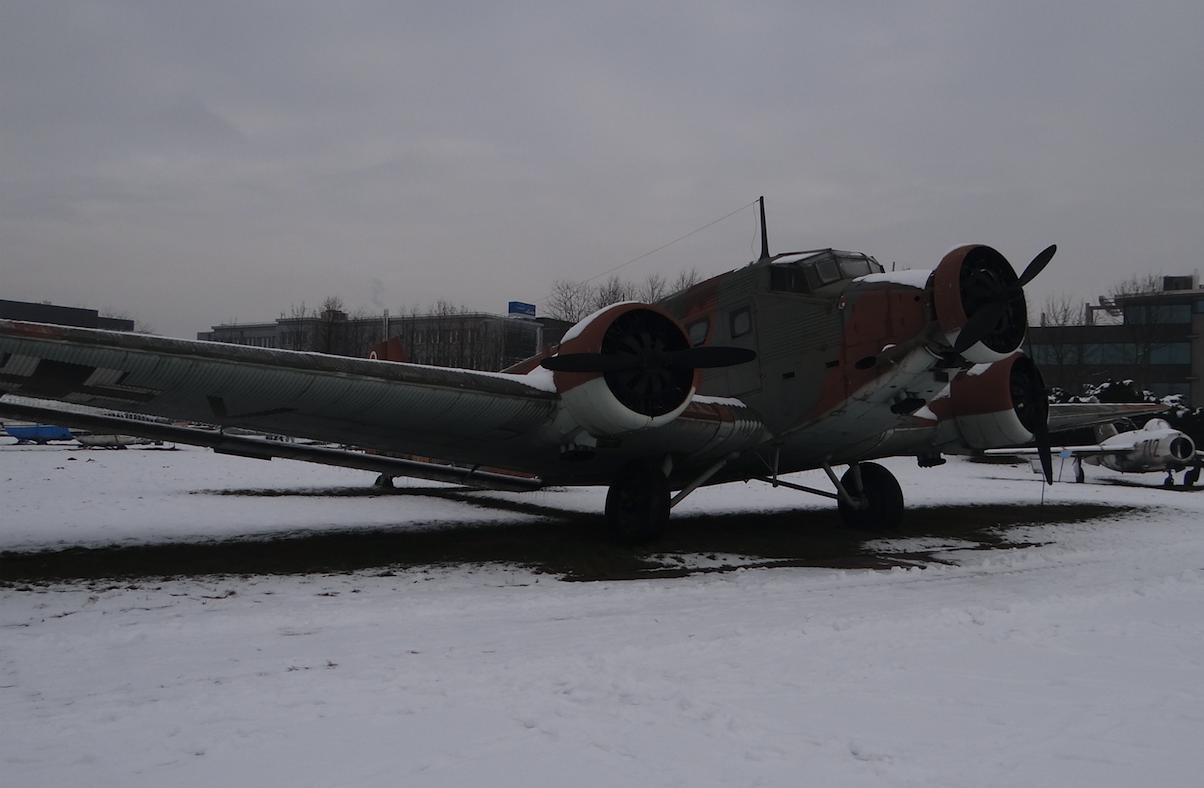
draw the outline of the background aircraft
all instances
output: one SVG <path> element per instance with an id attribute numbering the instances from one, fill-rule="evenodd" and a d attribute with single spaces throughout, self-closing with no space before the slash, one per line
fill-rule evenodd
<path id="1" fill-rule="evenodd" d="M 1056 247 L 1046 248 L 1018 277 L 999 251 L 972 244 L 950 251 L 932 271 L 887 272 L 872 256 L 830 249 L 769 255 L 762 208 L 762 254 L 758 260 L 652 304 L 629 302 L 604 307 L 568 331 L 558 346 L 500 374 L 0 320 L 0 392 L 220 425 L 211 431 L 139 422 L 38 404 L 0 400 L 0 416 L 47 420 L 87 429 L 210 446 L 220 452 L 267 458 L 281 456 L 406 476 L 517 490 L 553 485 L 609 485 L 605 515 L 618 541 L 646 542 L 661 533 L 671 507 L 702 484 L 758 480 L 836 499 L 843 519 L 853 527 L 888 529 L 901 521 L 904 497 L 896 479 L 872 458 L 913 454 L 923 467 L 943 464 L 942 455 L 1036 442 L 1048 482 L 1053 480 L 1049 443 L 1050 406 L 1037 365 L 1017 351 L 1027 330 L 1024 286 L 1050 262 Z M 230 435 L 230 426 L 373 449 L 375 455 Z M 1082 406 L 1059 417 L 1068 426 L 1102 423 L 1135 406 Z M 822 467 L 834 490 L 819 490 L 784 481 L 781 474 Z M 447 464 L 420 462 L 381 453 L 438 457 Z"/>
<path id="2" fill-rule="evenodd" d="M 52 441 L 71 441 L 78 437 L 65 427 L 48 424 L 41 424 L 9 421 L 0 423 L 0 432 L 17 439 L 19 444 L 31 443 L 45 445 Z"/>
<path id="3" fill-rule="evenodd" d="M 1167 473 L 1164 485 L 1173 486 L 1173 473 L 1184 469 L 1183 486 L 1192 487 L 1198 481 L 1204 460 L 1204 452 L 1198 451 L 1190 436 L 1174 428 L 1165 420 L 1156 418 L 1148 420 L 1141 429 L 1119 432 L 1112 423 L 1096 427 L 1097 444 L 1055 447 L 1051 450 L 1062 458 L 1073 460 L 1072 469 L 1077 483 L 1086 481 L 1081 463 L 1102 466 L 1121 473 L 1140 473 L 1163 472 Z M 1016 454 L 1035 453 L 1036 449 L 989 450 L 988 454 Z"/>

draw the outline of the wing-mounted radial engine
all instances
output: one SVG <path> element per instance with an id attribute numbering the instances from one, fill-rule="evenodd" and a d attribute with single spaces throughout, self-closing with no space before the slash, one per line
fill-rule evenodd
<path id="1" fill-rule="evenodd" d="M 1017 353 L 996 363 L 977 366 L 951 382 L 949 397 L 933 401 L 929 407 L 941 419 L 942 433 L 940 439 L 948 447 L 952 445 L 974 450 L 1018 445 L 1036 441 L 1047 480 L 1051 482 L 1052 472 L 1048 428 L 1049 407 L 1047 390 L 1036 364 L 1027 356 Z M 952 434 L 945 432 L 952 427 Z"/>
<path id="2" fill-rule="evenodd" d="M 556 355 L 541 361 L 542 366 L 553 371 L 556 387 L 571 417 L 592 436 L 608 436 L 665 425 L 679 416 L 688 406 L 697 388 L 701 369 L 741 363 L 755 359 L 755 352 L 738 348 L 692 347 L 684 329 L 670 314 L 657 307 L 632 301 L 605 307 L 577 324 L 564 336 Z"/>
<path id="3" fill-rule="evenodd" d="M 1056 253 L 1056 246 L 1051 245 L 1039 254 L 1018 277 L 1004 256 L 989 246 L 968 245 L 954 249 L 943 258 L 933 276 L 933 299 L 939 326 L 945 340 L 954 351 L 972 363 L 989 363 L 1005 359 L 1018 349 L 1024 340 L 1027 327 L 1027 309 L 1023 288 L 1039 274 Z"/>

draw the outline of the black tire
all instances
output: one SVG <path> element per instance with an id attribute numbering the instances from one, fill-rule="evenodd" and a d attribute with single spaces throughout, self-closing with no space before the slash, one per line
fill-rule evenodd
<path id="1" fill-rule="evenodd" d="M 651 543 L 661 536 L 668 521 L 670 492 L 667 480 L 658 465 L 646 463 L 637 463 L 625 467 L 613 481 L 609 489 L 606 501 L 605 514 L 612 539 L 620 545 L 631 546 Z"/>
<path id="2" fill-rule="evenodd" d="M 859 463 L 860 475 L 868 505 L 864 508 L 857 508 L 849 505 L 842 500 L 838 500 L 839 513 L 846 526 L 859 530 L 886 531 L 897 529 L 901 522 L 904 506 L 902 490 L 897 480 L 886 468 L 874 463 Z M 858 497 L 863 493 L 856 483 L 856 477 L 851 466 L 840 481 L 852 497 Z"/>
<path id="3" fill-rule="evenodd" d="M 1199 479 L 1201 473 L 1201 469 L 1198 465 L 1189 469 L 1185 474 L 1183 481 L 1184 487 L 1193 487 Z"/>
<path id="4" fill-rule="evenodd" d="M 1081 465 L 1077 465 L 1075 473 L 1075 479 L 1076 483 L 1085 483 L 1085 473 Z"/>

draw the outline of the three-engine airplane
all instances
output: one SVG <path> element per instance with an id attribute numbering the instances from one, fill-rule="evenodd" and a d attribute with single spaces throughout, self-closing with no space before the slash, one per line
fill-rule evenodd
<path id="1" fill-rule="evenodd" d="M 1156 418 L 1146 422 L 1141 429 L 1118 432 L 1113 424 L 1107 424 L 1095 427 L 1098 443 L 1086 445 L 1053 447 L 1052 451 L 1062 457 L 1072 460 L 1072 469 L 1076 482 L 1085 482 L 1082 463 L 1100 466 L 1122 473 L 1142 473 L 1163 472 L 1168 473 L 1163 485 L 1173 486 L 1173 473 L 1185 470 L 1183 481 L 1184 487 L 1192 487 L 1199 479 L 1204 460 L 1204 452 L 1198 451 L 1192 438 L 1182 431 L 1175 429 L 1165 420 Z M 1035 452 L 1035 449 L 1011 450 L 1001 449 L 987 452 L 991 454 L 1018 454 Z"/>
<path id="2" fill-rule="evenodd" d="M 0 413 L 14 418 L 51 419 L 69 426 L 214 447 L 219 452 L 266 458 L 288 457 L 405 476 L 516 490 L 555 485 L 609 485 L 605 514 L 616 539 L 630 544 L 655 539 L 667 522 L 670 508 L 702 484 L 758 480 L 836 499 L 846 524 L 884 530 L 900 522 L 904 500 L 898 481 L 874 458 L 912 454 L 923 467 L 942 464 L 942 455 L 1037 441 L 1047 481 L 1052 481 L 1048 431 L 1052 422 L 1065 426 L 1105 423 L 1144 406 L 1078 405 L 1073 412 L 1051 412 L 1039 370 L 1019 349 L 1028 325 L 1023 287 L 1043 269 L 1057 249 L 1050 245 L 1018 277 L 1001 253 L 982 245 L 959 246 L 932 270 L 889 272 L 869 255 L 828 249 L 770 256 L 761 203 L 762 253 L 758 260 L 652 304 L 629 302 L 607 306 L 573 326 L 558 345 L 500 374 L 0 320 L 0 392 L 339 443 L 377 450 L 367 454 L 82 413 L 80 409 L 0 400 Z M 784 473 L 823 468 L 835 491 L 813 489 L 780 479 Z M 447 466 L 394 458 L 381 452 L 438 457 Z"/>

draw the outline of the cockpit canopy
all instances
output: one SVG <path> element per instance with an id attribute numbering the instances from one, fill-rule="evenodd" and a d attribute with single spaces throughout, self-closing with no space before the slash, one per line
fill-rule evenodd
<path id="1" fill-rule="evenodd" d="M 873 273 L 884 273 L 884 267 L 873 257 L 860 253 L 826 249 L 781 255 L 770 263 L 770 291 L 811 294 L 826 286 Z"/>

